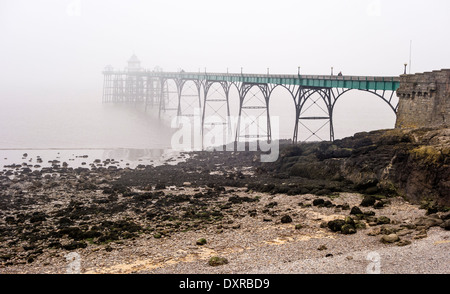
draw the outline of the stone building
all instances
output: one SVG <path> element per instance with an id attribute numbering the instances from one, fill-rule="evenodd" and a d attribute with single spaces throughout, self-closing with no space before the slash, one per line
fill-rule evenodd
<path id="1" fill-rule="evenodd" d="M 399 98 L 399 104 L 396 123 L 396 128 L 408 128 L 435 127 L 445 125 L 450 125 L 450 68 L 441 70 L 410 75 L 401 75 L 400 86 L 397 91 L 397 95 Z"/>

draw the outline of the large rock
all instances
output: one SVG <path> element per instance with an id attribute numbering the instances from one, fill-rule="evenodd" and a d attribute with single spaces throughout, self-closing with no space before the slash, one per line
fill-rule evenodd
<path id="1" fill-rule="evenodd" d="M 383 235 L 381 238 L 381 242 L 384 243 L 393 243 L 399 241 L 400 239 L 397 234 L 390 234 L 388 235 Z"/>
<path id="2" fill-rule="evenodd" d="M 292 218 L 288 215 L 284 215 L 281 219 L 281 223 L 290 223 L 292 222 Z"/>
<path id="3" fill-rule="evenodd" d="M 329 229 L 335 232 L 341 231 L 342 226 L 346 224 L 345 220 L 338 219 L 336 220 L 329 221 L 327 225 Z"/>
<path id="4" fill-rule="evenodd" d="M 425 216 L 421 217 L 416 221 L 415 225 L 420 227 L 422 226 L 426 228 L 431 228 L 429 227 L 438 226 L 445 222 L 436 215 L 431 215 L 433 216 Z"/>
<path id="5" fill-rule="evenodd" d="M 375 204 L 376 200 L 376 198 L 374 196 L 370 195 L 365 195 L 360 205 L 361 206 L 366 207 L 373 206 Z"/>
<path id="6" fill-rule="evenodd" d="M 358 207 L 357 206 L 353 206 L 351 209 L 350 214 L 352 215 L 356 215 L 360 214 L 361 215 L 363 214 L 362 210 Z"/>
<path id="7" fill-rule="evenodd" d="M 441 227 L 445 229 L 446 230 L 450 230 L 450 219 L 447 220 L 441 224 Z"/>
<path id="8" fill-rule="evenodd" d="M 356 229 L 353 225 L 349 224 L 344 224 L 341 228 L 341 233 L 344 234 L 352 234 L 356 233 Z"/>
<path id="9" fill-rule="evenodd" d="M 325 180 L 329 183 L 341 182 L 345 189 L 366 194 L 382 194 L 388 196 L 401 195 L 411 202 L 419 204 L 422 200 L 430 198 L 440 206 L 450 206 L 450 133 L 450 127 L 440 127 L 442 128 L 402 129 L 383 130 L 368 132 L 358 133 L 353 136 L 332 142 L 327 142 L 299 144 L 298 148 L 302 152 L 296 152 L 294 157 L 280 150 L 281 156 L 278 161 L 270 165 L 273 171 L 287 173 L 293 176 L 314 180 Z M 376 203 L 374 197 L 367 197 L 362 206 L 372 206 Z M 345 156 L 338 156 L 339 150 L 347 150 Z"/>

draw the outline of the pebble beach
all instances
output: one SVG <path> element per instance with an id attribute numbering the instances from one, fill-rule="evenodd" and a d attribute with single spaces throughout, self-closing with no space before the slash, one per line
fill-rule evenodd
<path id="1" fill-rule="evenodd" d="M 75 270 L 82 274 L 112 273 L 117 274 L 143 273 L 148 274 L 254 274 L 350 273 L 354 274 L 377 273 L 449 273 L 450 232 L 447 227 L 450 213 L 443 211 L 432 211 L 399 197 L 368 196 L 360 193 L 346 192 L 334 192 L 327 195 L 284 193 L 270 193 L 253 190 L 250 185 L 212 185 L 213 178 L 206 180 L 204 184 L 190 182 L 180 173 L 178 185 L 164 185 L 165 171 L 174 170 L 174 165 L 144 166 L 136 169 L 113 167 L 113 161 L 100 162 L 92 159 L 91 169 L 54 166 L 50 169 L 29 170 L 22 166 L 7 167 L 2 173 L 0 183 L 2 187 L 0 228 L 2 232 L 0 251 L 0 274 L 65 273 Z M 208 174 L 198 173 L 196 177 L 221 177 L 233 180 L 259 177 L 246 160 L 254 155 L 246 155 L 237 170 L 225 165 L 217 165 L 217 170 L 208 169 Z M 146 185 L 126 185 L 119 179 L 146 178 L 135 174 L 140 170 L 154 179 Z M 198 167 L 206 158 L 193 156 L 181 167 L 187 174 Z M 223 263 L 211 264 L 211 258 L 220 258 Z M 213 153 L 206 153 L 206 157 L 219 158 Z"/>

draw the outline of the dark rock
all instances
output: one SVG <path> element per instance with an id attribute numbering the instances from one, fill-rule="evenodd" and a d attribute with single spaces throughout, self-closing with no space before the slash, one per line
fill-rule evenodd
<path id="1" fill-rule="evenodd" d="M 218 266 L 228 264 L 228 260 L 226 258 L 217 256 L 214 256 L 209 259 L 208 264 L 211 266 Z"/>
<path id="2" fill-rule="evenodd" d="M 265 207 L 270 208 L 272 208 L 278 205 L 278 203 L 276 202 L 272 202 L 268 203 Z"/>
<path id="3" fill-rule="evenodd" d="M 284 215 L 281 219 L 281 223 L 290 223 L 292 222 L 292 218 L 288 215 Z"/>
<path id="4" fill-rule="evenodd" d="M 375 204 L 376 198 L 374 196 L 370 195 L 365 195 L 360 205 L 361 206 L 366 207 L 373 206 Z"/>
<path id="5" fill-rule="evenodd" d="M 338 219 L 336 220 L 329 221 L 327 225 L 329 229 L 335 232 L 337 232 L 341 230 L 342 226 L 346 224 L 345 220 Z"/>
<path id="6" fill-rule="evenodd" d="M 328 189 L 320 189 L 316 191 L 315 194 L 316 195 L 321 196 L 331 194 L 331 191 Z"/>
<path id="7" fill-rule="evenodd" d="M 351 209 L 350 214 L 354 215 L 363 214 L 362 210 L 358 207 L 357 206 L 353 206 Z"/>
<path id="8" fill-rule="evenodd" d="M 432 207 L 428 207 L 427 210 L 426 215 L 434 214 L 438 212 L 438 207 L 434 206 L 430 206 Z"/>
<path id="9" fill-rule="evenodd" d="M 88 245 L 84 242 L 73 242 L 66 245 L 63 245 L 62 248 L 69 251 L 74 250 L 80 248 L 86 248 L 87 246 Z"/>
<path id="10" fill-rule="evenodd" d="M 60 242 L 58 241 L 53 241 L 55 242 L 51 242 L 48 244 L 48 248 L 53 248 L 57 249 L 62 248 L 62 246 Z"/>
<path id="11" fill-rule="evenodd" d="M 379 209 L 384 207 L 384 202 L 382 201 L 376 201 L 374 205 L 372 206 L 376 209 Z"/>
<path id="12" fill-rule="evenodd" d="M 386 235 L 388 235 L 396 233 L 398 230 L 397 228 L 386 226 L 382 226 L 380 229 L 380 233 Z"/>
<path id="13" fill-rule="evenodd" d="M 421 217 L 416 221 L 415 225 L 419 227 L 423 227 L 427 228 L 441 225 L 443 222 L 442 218 L 441 220 L 437 215 L 432 215 L 428 216 Z"/>
<path id="14" fill-rule="evenodd" d="M 350 210 L 350 205 L 347 203 L 343 203 L 345 204 L 335 206 L 338 208 L 341 208 L 343 210 Z"/>
<path id="15" fill-rule="evenodd" d="M 32 170 L 30 168 L 26 167 L 27 168 L 22 168 L 22 174 L 27 174 L 32 172 Z"/>
<path id="16" fill-rule="evenodd" d="M 5 218 L 5 222 L 9 224 L 13 224 L 16 223 L 16 219 L 12 216 L 9 216 Z"/>
<path id="17" fill-rule="evenodd" d="M 446 212 L 448 213 L 445 213 L 441 215 L 441 219 L 445 221 L 445 220 L 449 220 L 450 218 L 450 212 Z"/>
<path id="18" fill-rule="evenodd" d="M 69 226 L 73 224 L 73 221 L 70 219 L 66 217 L 61 217 L 63 218 L 60 218 L 58 222 L 60 226 Z"/>
<path id="19" fill-rule="evenodd" d="M 361 192 L 364 193 L 372 194 L 377 192 L 379 190 L 375 187 L 378 183 L 378 179 L 374 178 L 370 178 L 372 179 L 368 179 L 359 183 L 355 186 L 356 190 Z"/>
<path id="20" fill-rule="evenodd" d="M 41 222 L 46 220 L 47 216 L 45 213 L 39 212 L 35 212 L 30 219 L 31 224 L 32 223 Z"/>
<path id="21" fill-rule="evenodd" d="M 355 221 L 350 217 L 349 216 L 345 217 L 345 220 L 344 220 L 346 224 L 348 224 L 352 226 L 355 226 Z"/>
<path id="22" fill-rule="evenodd" d="M 325 200 L 320 198 L 316 199 L 313 200 L 313 205 L 316 206 L 323 205 L 325 202 Z"/>
<path id="23" fill-rule="evenodd" d="M 356 229 L 353 225 L 349 224 L 344 224 L 341 228 L 342 235 L 343 234 L 352 234 L 356 233 Z"/>
<path id="24" fill-rule="evenodd" d="M 245 202 L 255 202 L 259 200 L 256 198 L 252 198 L 245 196 L 230 196 L 228 200 L 230 202 L 234 204 L 237 204 Z"/>
<path id="25" fill-rule="evenodd" d="M 363 215 L 366 217 L 374 216 L 375 214 L 375 212 L 370 210 L 368 211 L 363 212 Z"/>
<path id="26" fill-rule="evenodd" d="M 334 206 L 334 204 L 329 200 L 325 200 L 323 204 L 323 206 L 329 208 Z"/>
<path id="27" fill-rule="evenodd" d="M 201 238 L 197 240 L 196 243 L 198 245 L 203 245 L 207 244 L 207 240 L 205 238 Z"/>
<path id="28" fill-rule="evenodd" d="M 381 216 L 377 218 L 377 223 L 378 225 L 383 224 L 388 224 L 392 221 L 387 217 L 385 216 Z"/>
<path id="29" fill-rule="evenodd" d="M 440 226 L 446 230 L 450 230 L 450 219 L 447 219 L 447 220 L 443 222 Z"/>

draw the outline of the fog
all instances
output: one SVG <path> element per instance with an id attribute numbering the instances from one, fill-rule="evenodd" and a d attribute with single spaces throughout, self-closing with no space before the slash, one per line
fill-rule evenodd
<path id="1" fill-rule="evenodd" d="M 409 0 L 386 1 L 382 0 L 257 1 L 251 0 L 208 1 L 204 0 L 125 1 L 45 0 L 40 1 L 2 0 L 0 4 L 0 100 L 4 112 L 19 112 L 30 103 L 54 101 L 94 101 L 101 104 L 103 78 L 101 72 L 108 63 L 117 68 L 125 68 L 127 59 L 133 54 L 137 55 L 145 68 L 161 67 L 166 71 L 184 70 L 189 71 L 231 72 L 264 73 L 270 68 L 270 73 L 295 74 L 300 65 L 302 74 L 329 74 L 331 67 L 348 75 L 395 76 L 403 73 L 404 65 L 412 57 L 411 72 L 421 72 L 450 67 L 450 41 L 448 37 L 450 2 L 446 0 L 413 1 Z M 345 118 L 346 105 L 355 105 L 349 100 L 344 99 L 336 111 L 336 118 Z M 374 120 L 385 115 L 391 126 L 395 118 L 386 105 L 386 113 L 373 114 Z M 367 105 L 369 100 L 365 98 L 362 105 Z M 28 121 L 31 128 L 35 121 Z M 412 40 L 412 56 L 410 51 Z"/>

